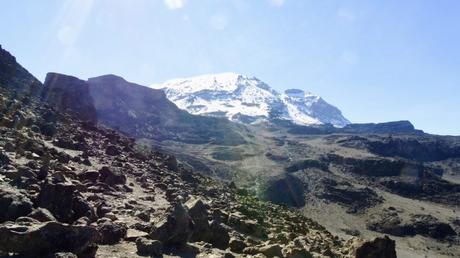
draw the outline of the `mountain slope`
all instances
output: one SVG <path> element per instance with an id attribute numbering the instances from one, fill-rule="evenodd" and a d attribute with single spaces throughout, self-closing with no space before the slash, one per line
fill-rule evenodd
<path id="1" fill-rule="evenodd" d="M 146 138 L 158 140 L 158 141 L 169 140 L 198 144 L 212 143 L 226 145 L 237 145 L 245 142 L 243 135 L 245 130 L 242 126 L 230 122 L 224 119 L 209 117 L 195 116 L 177 108 L 177 106 L 168 100 L 162 91 L 153 89 L 133 83 L 127 81 L 120 77 L 113 75 L 99 76 L 101 77 L 90 78 L 88 82 L 91 96 L 93 97 L 98 119 L 101 122 L 114 128 L 116 128 L 137 138 Z"/>
<path id="2" fill-rule="evenodd" d="M 375 256 L 391 253 L 390 258 L 396 257 L 394 241 L 387 238 L 379 238 L 371 242 L 364 242 L 358 239 L 347 241 L 332 234 L 319 224 L 287 208 L 261 201 L 234 186 L 202 176 L 186 169 L 173 157 L 136 146 L 136 140 L 104 126 L 80 120 L 82 113 L 93 101 L 88 93 L 88 83 L 74 77 L 55 74 L 50 74 L 41 96 L 23 97 L 16 93 L 23 90 L 22 85 L 0 85 L 0 257 L 164 257 L 200 257 L 323 257 L 324 253 L 330 257 L 367 258 L 370 250 Z M 27 79 L 19 75 L 9 74 L 5 81 L 15 82 Z M 74 102 L 62 103 L 72 94 L 80 94 Z M 12 68 L 23 69 L 20 65 L 13 61 Z M 14 103 L 10 107 L 3 103 Z"/>
<path id="3" fill-rule="evenodd" d="M 41 84 L 38 80 L 25 69 L 16 62 L 16 58 L 7 51 L 3 49 L 0 44 L 0 86 L 11 89 L 18 93 L 36 93 L 39 88 L 40 88 Z"/>
<path id="4" fill-rule="evenodd" d="M 335 126 L 342 127 L 350 123 L 341 113 L 340 110 L 324 101 L 321 97 L 296 89 L 286 90 L 284 94 L 280 94 L 265 83 L 254 77 L 249 77 L 233 73 L 224 73 L 212 75 L 206 75 L 190 78 L 170 80 L 162 84 L 151 86 L 164 90 L 168 98 L 180 108 L 194 114 L 223 117 L 243 123 L 252 123 L 258 121 L 279 119 L 291 121 L 297 124 L 304 125 L 332 124 Z"/>

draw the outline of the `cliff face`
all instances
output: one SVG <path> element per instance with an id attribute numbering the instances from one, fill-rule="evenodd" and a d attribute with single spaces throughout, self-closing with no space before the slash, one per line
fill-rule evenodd
<path id="1" fill-rule="evenodd" d="M 43 90 L 41 94 L 43 100 L 49 103 L 57 109 L 61 111 L 76 115 L 78 117 L 82 120 L 87 120 L 93 122 L 97 122 L 97 117 L 96 110 L 94 106 L 94 102 L 89 92 L 89 87 L 88 83 L 75 77 L 54 73 L 48 73 L 46 77 Z"/>

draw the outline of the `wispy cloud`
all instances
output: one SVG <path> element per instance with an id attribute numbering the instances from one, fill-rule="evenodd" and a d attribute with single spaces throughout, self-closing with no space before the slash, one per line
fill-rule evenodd
<path id="1" fill-rule="evenodd" d="M 269 4 L 275 7 L 281 7 L 285 4 L 285 0 L 268 0 Z"/>
<path id="2" fill-rule="evenodd" d="M 184 8 L 187 1 L 188 0 L 164 0 L 164 4 L 165 4 L 167 8 L 171 9 L 172 10 Z"/>
<path id="3" fill-rule="evenodd" d="M 59 14 L 59 18 L 57 19 L 59 26 L 56 33 L 56 36 L 59 42 L 63 45 L 70 47 L 75 43 L 79 36 L 81 31 L 84 27 L 88 17 L 90 14 L 94 4 L 94 0 L 82 0 L 78 1 L 66 1 L 63 6 Z"/>

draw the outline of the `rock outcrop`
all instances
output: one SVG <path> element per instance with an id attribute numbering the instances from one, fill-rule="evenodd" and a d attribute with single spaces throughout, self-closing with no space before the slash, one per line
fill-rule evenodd
<path id="1" fill-rule="evenodd" d="M 59 111 L 72 114 L 83 120 L 94 122 L 98 121 L 93 99 L 89 91 L 89 84 L 84 81 L 72 76 L 54 73 L 48 73 L 45 80 L 43 90 L 41 94 L 43 99 Z"/>

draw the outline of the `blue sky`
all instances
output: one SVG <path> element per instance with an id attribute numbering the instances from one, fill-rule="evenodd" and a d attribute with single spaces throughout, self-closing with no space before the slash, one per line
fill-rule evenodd
<path id="1" fill-rule="evenodd" d="M 435 1 L 423 0 L 348 1 L 338 0 L 97 0 L 3 0 L 0 12 L 0 44 L 16 56 L 18 61 L 42 81 L 48 71 L 62 72 L 85 78 L 111 73 L 120 75 L 131 81 L 146 85 L 174 78 L 229 71 L 256 76 L 278 90 L 293 88 L 305 89 L 321 95 L 329 102 L 339 107 L 352 122 L 377 122 L 406 119 L 412 121 L 416 127 L 431 133 L 460 135 L 460 1 L 452 0 Z"/>

